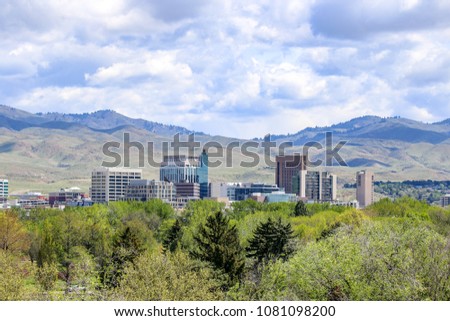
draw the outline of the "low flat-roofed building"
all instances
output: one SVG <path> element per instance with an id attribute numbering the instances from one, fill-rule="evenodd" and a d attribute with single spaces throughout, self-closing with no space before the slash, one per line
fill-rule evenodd
<path id="1" fill-rule="evenodd" d="M 61 189 L 57 192 L 50 192 L 49 195 L 48 199 L 50 206 L 66 205 L 68 202 L 72 202 L 80 200 L 86 197 L 86 194 L 80 190 L 81 189 L 77 187 L 73 187 L 71 188 L 65 189 Z"/>
<path id="2" fill-rule="evenodd" d="M 174 184 L 176 189 L 176 198 L 188 198 L 192 200 L 193 199 L 200 199 L 200 185 L 201 184 L 197 183 L 179 182 L 181 183 L 176 183 Z"/>

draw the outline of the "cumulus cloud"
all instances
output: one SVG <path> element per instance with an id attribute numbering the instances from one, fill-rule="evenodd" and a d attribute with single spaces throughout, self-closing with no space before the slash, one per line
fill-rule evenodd
<path id="1" fill-rule="evenodd" d="M 218 0 L 171 1 L 112 0 L 90 1 L 49 0 L 37 2 L 4 0 L 0 16 L 0 102 L 35 112 L 41 111 L 86 112 L 107 107 L 130 116 L 179 125 L 209 133 L 250 138 L 266 134 L 295 132 L 307 126 L 327 125 L 367 114 L 386 116 L 400 115 L 420 120 L 432 121 L 450 117 L 450 50 L 447 40 L 450 36 L 450 3 L 440 0 L 385 0 L 381 1 L 281 0 L 240 1 Z"/>
<path id="2" fill-rule="evenodd" d="M 115 84 L 120 84 L 124 86 L 131 85 L 131 80 L 136 79 L 141 79 L 144 81 L 150 79 L 161 78 L 165 80 L 184 81 L 188 79 L 192 76 L 192 72 L 190 68 L 187 64 L 181 63 L 176 61 L 176 52 L 161 51 L 144 53 L 143 57 L 138 57 L 135 61 L 115 63 L 107 67 L 101 67 L 93 74 L 85 74 L 85 78 L 88 83 L 96 85 Z"/>

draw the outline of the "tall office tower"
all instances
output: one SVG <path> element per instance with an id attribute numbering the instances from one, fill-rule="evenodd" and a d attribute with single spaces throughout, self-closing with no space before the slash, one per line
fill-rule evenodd
<path id="1" fill-rule="evenodd" d="M 136 179 L 142 179 L 142 169 L 114 168 L 100 168 L 92 171 L 92 173 L 90 193 L 92 201 L 96 203 L 107 203 L 110 201 L 116 201 L 124 199 L 127 187 L 130 181 Z"/>
<path id="2" fill-rule="evenodd" d="M 321 183 L 322 181 L 322 186 L 321 197 L 322 201 L 333 201 L 337 200 L 337 176 L 328 172 L 322 172 Z"/>
<path id="3" fill-rule="evenodd" d="M 364 208 L 368 206 L 374 202 L 374 176 L 372 172 L 365 170 L 363 170 L 356 173 L 356 197 L 360 207 Z"/>
<path id="4" fill-rule="evenodd" d="M 305 171 L 299 171 L 299 175 L 293 178 L 293 192 L 301 197 L 318 202 L 326 202 L 335 201 L 337 198 L 337 176 L 329 173 L 330 172 L 310 171 Z"/>
<path id="5" fill-rule="evenodd" d="M 208 192 L 209 188 L 208 183 L 208 156 L 204 150 L 199 157 L 187 157 L 184 155 L 164 156 L 164 158 L 160 168 L 160 181 L 169 181 L 175 183 L 198 183 L 200 186 L 200 198 L 208 197 Z"/>
<path id="6" fill-rule="evenodd" d="M 293 193 L 293 178 L 298 176 L 300 171 L 306 170 L 307 155 L 287 155 L 283 156 L 276 156 L 276 168 L 275 181 L 276 185 L 280 188 L 284 188 L 286 194 Z"/>
<path id="7" fill-rule="evenodd" d="M 170 182 L 150 180 L 144 179 L 138 179 L 136 180 L 130 180 L 129 186 L 127 186 L 125 198 L 126 200 L 147 201 L 151 199 L 160 199 L 167 203 L 171 204 L 175 199 L 176 195 L 175 192 L 175 188 L 174 184 Z"/>
<path id="8" fill-rule="evenodd" d="M 0 179 L 0 198 L 8 198 L 9 192 L 9 183 L 8 179 Z"/>
<path id="9" fill-rule="evenodd" d="M 0 179 L 0 203 L 6 203 L 8 198 L 9 192 L 9 183 L 8 179 Z"/>
<path id="10" fill-rule="evenodd" d="M 204 149 L 202 153 L 199 157 L 197 172 L 198 176 L 198 182 L 200 185 L 200 198 L 204 198 L 209 197 L 209 193 L 208 172 L 208 156 L 205 150 Z"/>

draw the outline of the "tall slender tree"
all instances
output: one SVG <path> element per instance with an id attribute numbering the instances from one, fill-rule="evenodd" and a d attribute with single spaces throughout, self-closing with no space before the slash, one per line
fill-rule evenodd
<path id="1" fill-rule="evenodd" d="M 108 286 L 113 287 L 117 287 L 126 263 L 134 261 L 145 249 L 142 241 L 136 233 L 136 231 L 129 227 L 126 227 L 124 231 L 120 234 L 118 238 L 114 243 L 112 256 L 109 262 L 105 262 L 102 273 L 100 277 L 101 281 Z"/>
<path id="2" fill-rule="evenodd" d="M 244 267 L 245 262 L 242 254 L 243 250 L 240 244 L 236 226 L 229 224 L 229 220 L 220 210 L 214 214 L 208 217 L 206 223 L 200 227 L 198 235 L 194 236 L 198 248 L 191 253 L 193 257 L 200 260 L 209 262 L 215 269 L 224 272 L 228 277 L 227 283 L 224 287 L 224 289 L 236 283 L 241 277 Z"/>
<path id="3" fill-rule="evenodd" d="M 166 237 L 163 241 L 163 245 L 165 253 L 167 251 L 173 252 L 178 248 L 179 242 L 182 236 L 182 232 L 180 220 L 178 219 L 177 219 L 168 232 L 167 236 Z"/>

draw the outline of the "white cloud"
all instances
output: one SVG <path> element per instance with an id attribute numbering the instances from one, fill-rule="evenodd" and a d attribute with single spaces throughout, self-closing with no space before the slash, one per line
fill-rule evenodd
<path id="1" fill-rule="evenodd" d="M 93 74 L 86 74 L 85 78 L 89 84 L 98 85 L 107 85 L 121 83 L 123 84 L 130 81 L 130 79 L 141 77 L 158 77 L 175 81 L 184 81 L 188 79 L 193 75 L 189 65 L 182 63 L 176 62 L 176 51 L 158 51 L 156 52 L 150 52 L 146 53 L 135 61 L 129 62 L 119 62 L 107 67 L 101 67 Z"/>
<path id="2" fill-rule="evenodd" d="M 50 0 L 38 2 L 5 0 L 0 15 L 0 102 L 31 111 L 85 112 L 108 107 L 129 116 L 179 125 L 208 133 L 244 137 L 262 136 L 268 132 L 277 133 L 295 132 L 307 126 L 326 125 L 367 114 L 385 116 L 398 115 L 429 121 L 450 118 L 450 47 L 447 40 L 450 36 L 450 4 L 446 1 L 393 0 L 373 1 L 290 0 L 232 1 L 228 0 L 164 1 L 119 0 L 89 1 Z"/>

